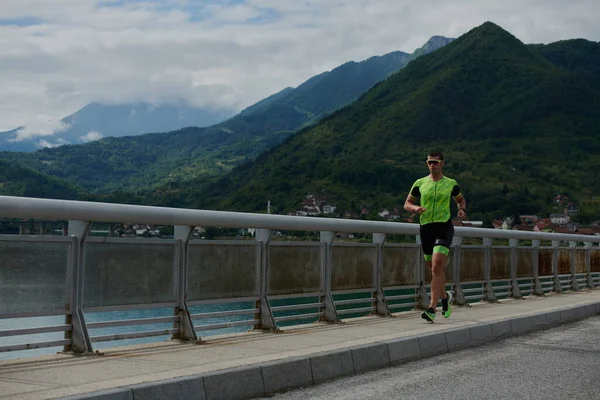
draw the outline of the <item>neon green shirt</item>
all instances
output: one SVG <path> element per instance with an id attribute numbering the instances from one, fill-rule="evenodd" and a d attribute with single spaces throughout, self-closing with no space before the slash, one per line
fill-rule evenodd
<path id="1" fill-rule="evenodd" d="M 439 181 L 433 181 L 428 175 L 415 181 L 409 193 L 414 197 L 420 199 L 420 205 L 427 210 L 420 215 L 420 225 L 438 222 L 443 223 L 451 219 L 450 206 L 450 202 L 451 198 L 455 198 L 461 194 L 459 186 L 455 180 L 444 176 Z"/>

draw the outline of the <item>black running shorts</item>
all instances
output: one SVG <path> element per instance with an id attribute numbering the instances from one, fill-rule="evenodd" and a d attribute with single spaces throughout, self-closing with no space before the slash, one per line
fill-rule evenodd
<path id="1" fill-rule="evenodd" d="M 454 228 L 450 219 L 446 222 L 438 223 L 432 223 L 420 225 L 420 234 L 421 244 L 425 260 L 430 262 L 432 259 L 433 252 L 439 252 L 448 255 L 450 246 L 451 246 L 454 234 Z"/>

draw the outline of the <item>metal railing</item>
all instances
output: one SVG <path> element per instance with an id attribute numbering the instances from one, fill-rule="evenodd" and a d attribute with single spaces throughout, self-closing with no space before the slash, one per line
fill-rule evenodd
<path id="1" fill-rule="evenodd" d="M 286 325 L 318 321 L 334 322 L 362 315 L 388 316 L 393 312 L 425 307 L 428 302 L 430 272 L 423 261 L 416 224 L 197 210 L 0 196 L 0 218 L 34 218 L 68 221 L 68 236 L 0 235 L 0 321 L 10 321 L 10 329 L 0 330 L 0 337 L 22 337 L 25 343 L 0 345 L 0 352 L 59 346 L 71 352 L 93 352 L 98 342 L 168 335 L 172 339 L 202 341 L 202 333 L 236 327 L 277 331 Z M 595 288 L 600 285 L 600 236 L 591 236 L 457 227 L 446 270 L 448 286 L 460 306 L 475 301 L 495 301 L 502 298 Z M 173 239 L 95 237 L 88 235 L 93 222 L 124 222 L 174 225 Z M 257 229 L 254 240 L 195 240 L 190 233 L 195 226 Z M 273 230 L 320 231 L 320 241 L 273 241 Z M 21 322 L 31 317 L 64 316 L 64 323 L 26 328 Z M 335 239 L 338 232 L 372 233 L 371 243 L 344 242 Z M 397 234 L 415 236 L 413 243 L 389 243 L 386 236 Z M 31 341 L 32 335 L 58 333 L 65 337 Z M 508 239 L 508 245 L 493 244 L 495 239 Z M 466 243 L 466 239 L 482 239 L 478 244 Z M 100 318 L 108 313 L 117 313 L 117 317 Z M 115 332 L 116 328 L 129 328 L 126 332 Z"/>

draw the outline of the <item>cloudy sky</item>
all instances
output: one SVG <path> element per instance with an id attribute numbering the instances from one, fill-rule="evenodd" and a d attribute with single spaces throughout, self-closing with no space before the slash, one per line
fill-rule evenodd
<path id="1" fill-rule="evenodd" d="M 59 120 L 91 102 L 120 103 L 143 101 L 154 103 L 184 102 L 190 105 L 241 109 L 287 86 L 296 86 L 312 76 L 351 60 L 358 61 L 397 50 L 412 52 L 434 35 L 457 37 L 486 21 L 493 21 L 526 43 L 543 43 L 578 37 L 600 42 L 600 0 L 220 0 L 0 0 L 0 131 L 26 126 L 26 131 L 47 134 L 58 128 Z"/>

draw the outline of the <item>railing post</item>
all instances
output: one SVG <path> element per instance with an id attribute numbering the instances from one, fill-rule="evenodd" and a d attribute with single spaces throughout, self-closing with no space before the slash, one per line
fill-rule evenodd
<path id="1" fill-rule="evenodd" d="M 340 319 L 337 313 L 331 290 L 332 262 L 332 244 L 335 238 L 335 233 L 328 231 L 320 231 L 320 242 L 325 244 L 325 252 L 323 262 L 323 297 L 321 300 L 325 305 L 324 315 L 321 319 L 328 322 L 339 322 Z"/>
<path id="2" fill-rule="evenodd" d="M 68 234 L 76 238 L 71 265 L 70 300 L 70 314 L 66 316 L 66 323 L 72 325 L 72 331 L 65 332 L 65 338 L 71 339 L 71 345 L 64 348 L 65 351 L 71 351 L 75 353 L 91 353 L 93 350 L 83 312 L 84 263 L 85 255 L 85 244 L 86 238 L 91 228 L 92 223 L 88 221 L 78 221 L 70 220 L 68 224 Z"/>
<path id="3" fill-rule="evenodd" d="M 460 305 L 467 305 L 467 302 L 465 298 L 460 280 L 460 275 L 462 259 L 462 253 L 461 248 L 464 238 L 456 235 L 453 239 L 453 243 L 455 246 L 455 250 L 453 255 L 454 259 L 454 266 L 453 270 L 455 286 L 455 304 Z"/>
<path id="4" fill-rule="evenodd" d="M 576 250 L 577 242 L 575 241 L 569 241 L 570 254 L 571 268 L 571 289 L 574 291 L 580 291 L 579 286 L 576 275 Z"/>
<path id="5" fill-rule="evenodd" d="M 270 229 L 256 229 L 255 240 L 261 243 L 260 248 L 260 260 L 261 264 L 260 273 L 260 299 L 257 303 L 256 307 L 260 309 L 260 324 L 253 329 L 272 330 L 277 330 L 277 328 L 268 299 L 268 248 L 272 232 Z"/>
<path id="6" fill-rule="evenodd" d="M 187 304 L 187 276 L 188 272 L 187 255 L 188 244 L 191 237 L 192 227 L 188 226 L 182 226 L 176 225 L 174 228 L 174 237 L 179 240 L 179 265 L 178 288 L 178 306 L 174 311 L 175 315 L 179 317 L 179 321 L 178 326 L 179 332 L 171 337 L 171 339 L 177 339 L 186 341 L 189 340 L 197 341 L 198 340 Z"/>
<path id="7" fill-rule="evenodd" d="M 584 242 L 585 252 L 586 252 L 585 256 L 586 262 L 587 284 L 587 288 L 593 289 L 595 288 L 595 284 L 594 284 L 591 272 L 591 252 L 593 244 L 593 242 Z"/>
<path id="8" fill-rule="evenodd" d="M 523 297 L 521 293 L 517 277 L 517 251 L 518 239 L 509 239 L 509 244 L 511 253 L 510 257 L 511 265 L 511 277 L 512 293 L 512 297 L 516 299 L 520 299 Z"/>
<path id="9" fill-rule="evenodd" d="M 532 240 L 533 254 L 533 258 L 532 263 L 533 261 L 534 279 L 534 289 L 533 291 L 535 295 L 541 296 L 545 296 L 545 295 L 539 276 L 539 249 L 541 244 L 541 240 Z"/>
<path id="10" fill-rule="evenodd" d="M 382 286 L 383 276 L 383 247 L 385 243 L 386 235 L 382 233 L 373 233 L 373 243 L 377 245 L 376 250 L 377 255 L 376 259 L 375 282 L 376 314 L 383 316 L 389 316 L 391 313 L 387 304 Z"/>
<path id="11" fill-rule="evenodd" d="M 485 291 L 484 300 L 491 302 L 496 302 L 496 298 L 491 281 L 491 254 L 492 238 L 483 238 L 484 254 L 484 263 L 485 285 Z"/>
<path id="12" fill-rule="evenodd" d="M 419 253 L 418 262 L 416 266 L 417 270 L 417 274 L 419 281 L 419 291 L 418 295 L 419 299 L 418 304 L 419 308 L 425 310 L 429 307 L 429 299 L 426 288 L 427 284 L 425 281 L 426 274 L 425 272 L 428 267 L 426 262 L 424 260 L 421 244 L 421 240 L 420 235 L 415 235 L 415 242 L 419 247 Z"/>
<path id="13" fill-rule="evenodd" d="M 558 274 L 559 249 L 560 245 L 560 241 L 554 240 L 552 242 L 553 255 L 552 262 L 552 267 L 554 278 L 554 289 L 556 293 L 562 293 L 562 288 Z"/>

